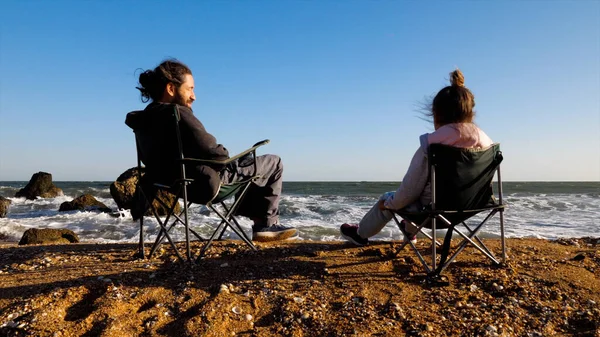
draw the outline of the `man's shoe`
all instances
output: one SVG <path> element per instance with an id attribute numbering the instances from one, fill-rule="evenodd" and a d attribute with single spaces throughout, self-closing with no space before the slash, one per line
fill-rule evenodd
<path id="1" fill-rule="evenodd" d="M 297 230 L 294 228 L 285 226 L 278 224 L 266 227 L 256 230 L 253 229 L 252 241 L 265 242 L 284 240 L 289 238 L 297 234 Z"/>
<path id="2" fill-rule="evenodd" d="M 368 244 L 368 239 L 364 239 L 358 235 L 358 225 L 350 224 L 345 223 L 340 226 L 340 232 L 342 237 L 352 243 L 358 246 L 364 246 Z"/>
<path id="3" fill-rule="evenodd" d="M 403 234 L 403 244 L 404 242 L 408 243 L 408 241 L 412 242 L 414 244 L 418 243 L 417 242 L 416 232 L 415 234 L 413 234 L 409 233 L 406 228 L 406 221 L 404 220 L 403 219 L 400 223 L 400 229 Z"/>

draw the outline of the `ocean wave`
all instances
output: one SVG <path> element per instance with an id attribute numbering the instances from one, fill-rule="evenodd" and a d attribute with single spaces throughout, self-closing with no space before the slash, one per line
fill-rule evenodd
<path id="1" fill-rule="evenodd" d="M 68 186 L 69 194 L 54 198 L 31 200 L 21 198 L 7 197 L 12 201 L 6 218 L 0 218 L 0 233 L 8 235 L 11 240 L 18 240 L 24 231 L 30 228 L 66 228 L 75 231 L 83 241 L 104 242 L 136 242 L 140 233 L 138 223 L 132 221 L 129 211 L 117 209 L 116 204 L 109 193 L 108 184 L 97 184 L 93 186 Z M 535 237 L 551 239 L 567 237 L 600 236 L 600 199 L 597 193 L 534 193 L 525 190 L 504 195 L 508 206 L 504 214 L 507 237 Z M 366 212 L 374 205 L 380 193 L 360 194 L 356 191 L 350 194 L 334 193 L 305 194 L 291 193 L 282 195 L 280 206 L 280 223 L 297 227 L 302 240 L 340 240 L 339 227 L 342 223 L 358 223 Z M 72 200 L 81 191 L 91 190 L 96 199 L 115 211 L 119 216 L 104 213 L 86 212 L 58 212 L 61 203 Z M 220 220 L 216 214 L 205 216 L 201 215 L 199 206 L 194 205 L 190 212 L 191 226 L 202 235 L 209 236 Z M 392 221 L 373 239 L 378 240 L 397 240 L 401 238 L 400 232 Z M 158 223 L 151 217 L 145 217 L 147 240 L 151 240 L 159 229 Z M 494 237 L 499 235 L 498 225 L 500 220 L 495 216 L 484 230 L 483 235 Z M 176 228 L 173 235 L 176 240 L 183 240 L 184 234 L 182 228 Z M 240 222 L 249 234 L 252 222 L 241 217 Z M 481 220 L 483 216 L 477 216 L 471 219 L 473 223 Z M 225 238 L 237 238 L 234 234 L 228 233 Z M 340 185 L 344 190 L 352 185 Z M 326 186 L 319 184 L 319 188 L 325 190 Z M 366 184 L 374 191 L 373 186 Z"/>

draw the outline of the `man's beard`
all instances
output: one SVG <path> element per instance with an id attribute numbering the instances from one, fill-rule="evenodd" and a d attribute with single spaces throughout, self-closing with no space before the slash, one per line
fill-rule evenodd
<path id="1" fill-rule="evenodd" d="M 178 93 L 177 92 L 173 99 L 172 103 L 175 103 L 179 105 L 191 107 L 191 105 L 193 101 L 190 99 L 186 100 L 183 96 Z"/>

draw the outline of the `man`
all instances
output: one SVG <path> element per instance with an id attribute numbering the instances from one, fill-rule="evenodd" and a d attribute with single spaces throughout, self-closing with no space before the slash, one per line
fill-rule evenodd
<path id="1" fill-rule="evenodd" d="M 163 141 L 158 141 L 159 135 L 169 132 L 169 125 L 165 125 L 165 117 L 173 112 L 173 104 L 176 104 L 181 117 L 179 124 L 181 135 L 184 157 L 189 158 L 220 160 L 230 158 L 227 149 L 216 141 L 215 137 L 206 131 L 202 123 L 195 117 L 191 108 L 195 100 L 194 81 L 191 70 L 184 64 L 176 60 L 166 60 L 154 69 L 143 72 L 139 77 L 139 88 L 143 102 L 151 101 L 143 111 L 132 112 L 127 115 L 126 124 L 135 129 L 142 125 L 156 137 L 148 137 L 139 144 L 145 156 L 145 164 L 158 163 L 150 166 L 159 167 L 158 171 L 154 172 L 163 181 L 171 181 L 178 177 L 179 172 L 173 160 L 173 149 L 177 143 L 168 144 L 174 137 L 162 137 Z M 296 229 L 279 224 L 279 202 L 282 189 L 282 180 L 283 166 L 280 158 L 275 155 L 256 156 L 257 174 L 262 177 L 252 184 L 240 205 L 238 214 L 249 217 L 254 221 L 252 238 L 256 241 L 272 241 L 286 239 L 296 234 Z M 251 157 L 245 157 L 226 167 L 218 166 L 210 166 L 186 167 L 186 173 L 196 181 L 189 186 L 190 200 L 194 201 L 195 195 L 201 195 L 211 177 L 217 177 L 222 182 L 226 184 L 247 179 L 254 174 L 254 163 Z"/>

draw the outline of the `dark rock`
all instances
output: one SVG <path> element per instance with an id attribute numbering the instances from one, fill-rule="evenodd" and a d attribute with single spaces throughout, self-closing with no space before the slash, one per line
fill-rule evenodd
<path id="1" fill-rule="evenodd" d="M 4 197 L 0 196 L 0 218 L 6 217 L 7 211 L 8 213 L 8 209 L 11 203 L 11 200 Z"/>
<path id="2" fill-rule="evenodd" d="M 101 202 L 97 201 L 93 196 L 88 194 L 85 194 L 80 196 L 69 202 L 64 202 L 59 206 L 59 211 L 69 211 L 73 210 L 88 211 L 111 212 L 111 209 Z"/>
<path id="3" fill-rule="evenodd" d="M 52 182 L 52 175 L 48 173 L 44 172 L 39 172 L 34 174 L 27 185 L 16 193 L 14 197 L 24 197 L 30 200 L 35 200 L 38 196 L 42 198 L 52 198 L 58 196 L 63 195 L 63 191 L 55 186 Z"/>
<path id="4" fill-rule="evenodd" d="M 78 243 L 79 239 L 77 235 L 72 231 L 67 229 L 37 229 L 33 228 L 27 230 L 23 235 L 20 241 L 19 240 L 19 245 L 39 244 L 58 243 L 63 244 L 74 243 Z"/>
<path id="5" fill-rule="evenodd" d="M 118 177 L 117 180 L 110 185 L 110 192 L 119 209 L 129 209 L 134 220 L 138 220 L 141 212 L 139 199 L 137 198 L 138 178 L 138 170 L 136 166 L 127 170 Z M 152 204 L 157 211 L 159 215 L 166 215 L 169 211 L 157 199 L 161 200 L 168 205 L 172 205 L 175 199 L 175 195 L 161 190 L 157 192 L 153 191 L 149 188 L 144 188 L 145 193 L 144 194 L 153 200 Z M 144 213 L 144 215 L 152 215 L 151 209 L 147 208 Z M 181 209 L 178 203 L 175 208 L 175 212 L 179 213 Z M 144 172 L 142 171 L 142 177 L 144 176 Z M 157 197 L 152 198 L 153 194 Z"/>

